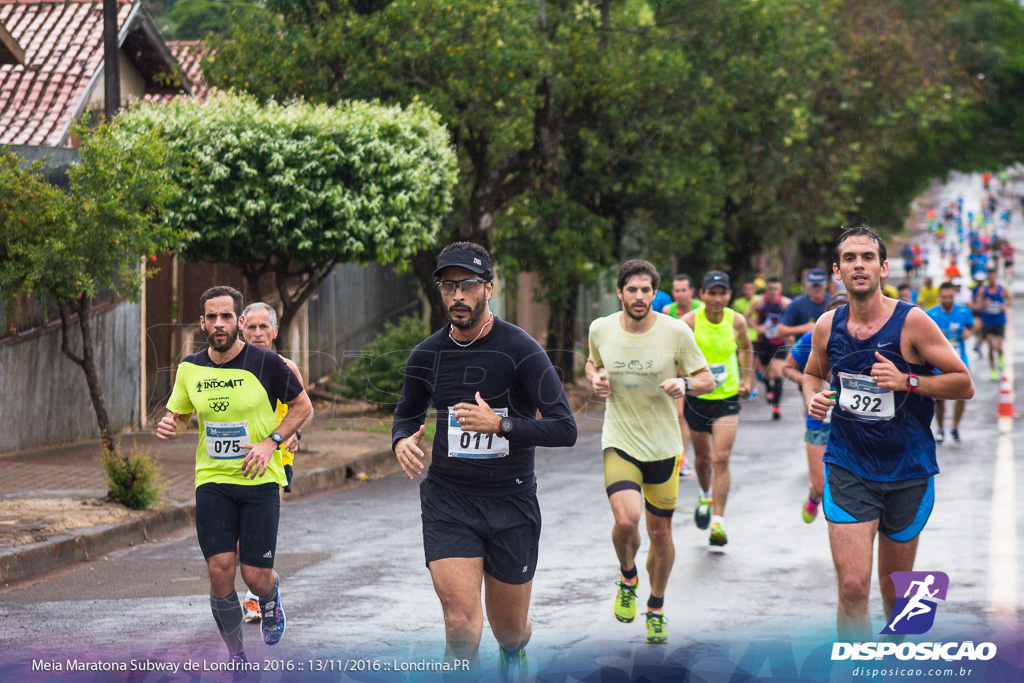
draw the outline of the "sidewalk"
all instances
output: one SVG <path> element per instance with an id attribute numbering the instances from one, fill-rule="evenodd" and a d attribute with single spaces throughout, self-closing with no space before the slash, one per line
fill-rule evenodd
<path id="1" fill-rule="evenodd" d="M 182 438 L 167 442 L 158 440 L 152 432 L 133 432 L 120 436 L 120 446 L 126 452 L 135 447 L 157 458 L 164 487 L 162 500 L 155 510 L 136 512 L 103 500 L 107 493 L 106 481 L 99 462 L 101 450 L 98 439 L 81 443 L 0 454 L 0 587 L 68 563 L 90 559 L 120 547 L 149 540 L 194 524 L 194 470 L 198 434 L 194 424 Z M 292 492 L 284 495 L 284 502 L 385 476 L 399 469 L 391 450 L 390 420 L 356 414 L 336 414 L 329 409 L 318 414 L 305 431 L 300 450 L 296 457 Z"/>
<path id="2" fill-rule="evenodd" d="M 157 458 L 164 487 L 161 503 L 153 510 L 135 512 L 106 500 L 107 483 L 98 460 L 102 450 L 98 439 L 82 443 L 0 454 L 0 588 L 71 563 L 93 559 L 118 548 L 145 542 L 194 525 L 194 470 L 198 434 L 194 423 L 181 439 L 160 442 L 151 431 L 133 432 L 119 436 L 122 450 L 137 448 Z M 284 495 L 284 506 L 302 497 L 332 491 L 389 475 L 400 469 L 391 449 L 391 421 L 347 406 L 344 410 L 318 401 L 313 421 L 304 431 L 300 450 L 296 455 L 292 492 Z M 584 381 L 567 390 L 572 409 L 577 415 L 590 399 L 589 384 Z M 422 442 L 429 464 L 432 442 Z"/>

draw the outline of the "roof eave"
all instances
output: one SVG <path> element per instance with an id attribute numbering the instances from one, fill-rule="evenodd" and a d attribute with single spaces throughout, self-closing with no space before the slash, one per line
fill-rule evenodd
<path id="1" fill-rule="evenodd" d="M 25 59 L 25 55 L 24 51 L 2 24 L 0 24 L 0 64 L 5 64 L 24 65 Z"/>

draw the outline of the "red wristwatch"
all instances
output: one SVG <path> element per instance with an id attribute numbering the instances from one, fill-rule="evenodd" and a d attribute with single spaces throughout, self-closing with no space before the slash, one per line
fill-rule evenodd
<path id="1" fill-rule="evenodd" d="M 907 388 L 908 392 L 913 392 L 917 390 L 919 386 L 919 378 L 916 374 L 912 373 L 908 373 L 907 378 Z"/>

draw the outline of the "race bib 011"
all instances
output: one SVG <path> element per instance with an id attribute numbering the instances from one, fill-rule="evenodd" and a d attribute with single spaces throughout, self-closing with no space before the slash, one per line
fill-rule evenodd
<path id="1" fill-rule="evenodd" d="M 883 421 L 892 419 L 895 415 L 894 396 L 892 391 L 880 388 L 870 376 L 857 374 L 840 372 L 839 377 L 841 389 L 838 404 L 843 410 L 856 416 L 860 419 L 870 421 Z"/>
<path id="2" fill-rule="evenodd" d="M 509 443 L 506 438 L 497 434 L 483 434 L 472 431 L 463 431 L 456 415 L 454 407 L 448 406 L 448 457 L 483 459 L 507 457 L 509 450 Z M 505 418 L 508 414 L 508 408 L 492 409 L 495 414 Z"/>
<path id="3" fill-rule="evenodd" d="M 237 422 L 205 422 L 205 429 L 206 444 L 208 456 L 212 459 L 233 459 L 246 457 L 247 451 L 241 450 L 241 445 L 251 443 L 246 420 Z"/>

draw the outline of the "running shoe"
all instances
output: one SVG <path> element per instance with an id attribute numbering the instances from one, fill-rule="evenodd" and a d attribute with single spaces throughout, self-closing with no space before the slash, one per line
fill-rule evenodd
<path id="1" fill-rule="evenodd" d="M 232 673 L 232 680 L 236 682 L 245 680 L 248 676 L 248 669 L 249 663 L 244 651 L 231 656 L 229 662 Z"/>
<path id="2" fill-rule="evenodd" d="M 268 602 L 262 606 L 261 625 L 261 631 L 264 641 L 268 645 L 273 645 L 278 643 L 281 639 L 285 631 L 286 623 L 285 613 L 281 604 L 280 590 L 278 588 L 276 600 Z"/>
<path id="3" fill-rule="evenodd" d="M 802 518 L 804 522 L 809 524 L 814 521 L 817 515 L 820 502 L 814 502 L 809 496 L 802 507 Z"/>
<path id="4" fill-rule="evenodd" d="M 645 642 L 649 644 L 663 644 L 667 643 L 667 627 L 666 629 L 667 620 L 663 613 L 659 612 L 647 611 L 646 616 L 647 634 Z"/>
<path id="5" fill-rule="evenodd" d="M 993 381 L 999 381 L 999 377 L 998 370 L 994 369 L 992 369 L 990 373 L 990 380 Z"/>
<path id="6" fill-rule="evenodd" d="M 707 529 L 710 524 L 712 499 L 700 496 L 694 514 L 694 520 L 697 528 L 703 530 Z"/>
<path id="7" fill-rule="evenodd" d="M 636 614 L 636 594 L 638 582 L 630 583 L 623 581 L 618 581 L 618 592 L 615 600 L 614 609 L 615 618 L 619 621 L 625 623 L 630 623 L 634 621 Z"/>
<path id="8" fill-rule="evenodd" d="M 509 653 L 503 648 L 499 646 L 499 659 L 498 666 L 499 680 L 503 683 L 522 683 L 527 679 L 528 673 L 528 658 L 524 647 L 520 648 L 514 652 Z"/>
<path id="9" fill-rule="evenodd" d="M 260 610 L 258 600 L 253 598 L 247 598 L 242 604 L 244 615 L 244 623 L 252 623 L 260 620 Z"/>
<path id="10" fill-rule="evenodd" d="M 692 476 L 694 472 L 688 463 L 685 457 L 681 459 L 679 467 L 679 476 L 684 477 Z"/>
<path id="11" fill-rule="evenodd" d="M 716 522 L 711 525 L 711 532 L 709 538 L 709 544 L 715 546 L 723 546 L 727 544 L 727 538 L 723 526 L 720 522 Z"/>
<path id="12" fill-rule="evenodd" d="M 939 430 L 935 438 L 936 443 L 940 445 L 944 443 L 945 437 L 944 430 Z M 951 433 L 952 435 L 952 430 Z"/>
<path id="13" fill-rule="evenodd" d="M 779 420 L 781 417 L 780 405 L 774 405 L 772 413 L 772 420 Z"/>
<path id="14" fill-rule="evenodd" d="M 952 428 L 950 432 L 953 442 L 958 444 L 962 442 L 957 428 Z"/>

